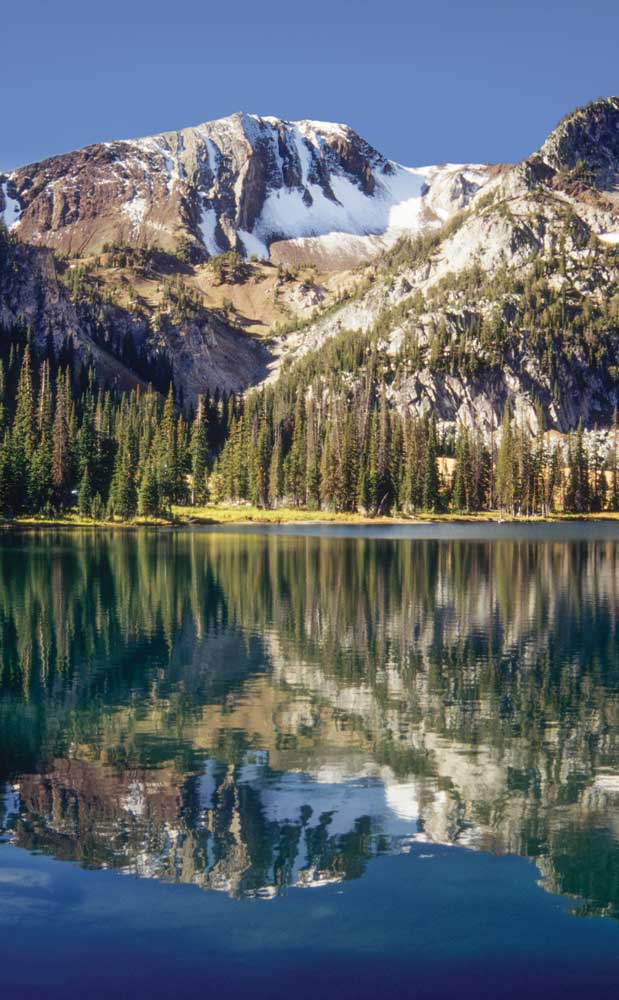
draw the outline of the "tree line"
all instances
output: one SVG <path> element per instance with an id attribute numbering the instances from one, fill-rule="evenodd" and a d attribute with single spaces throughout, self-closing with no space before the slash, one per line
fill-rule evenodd
<path id="1" fill-rule="evenodd" d="M 501 426 L 488 442 L 479 431 L 460 425 L 454 437 L 440 434 L 433 416 L 415 417 L 390 406 L 385 386 L 367 385 L 349 394 L 333 395 L 328 389 L 321 395 L 298 386 L 292 400 L 279 385 L 248 396 L 243 407 L 231 413 L 224 447 L 214 463 L 209 485 L 213 500 L 247 500 L 261 507 L 293 506 L 314 510 L 324 509 L 375 516 L 397 513 L 502 511 L 511 515 L 534 516 L 558 512 L 585 513 L 619 509 L 619 458 L 616 416 L 613 421 L 608 455 L 603 456 L 600 445 L 587 444 L 582 424 L 564 440 L 549 444 L 540 407 L 537 416 L 538 431 L 534 433 L 514 419 L 507 404 Z"/>
<path id="2" fill-rule="evenodd" d="M 25 329 L 6 331 L 0 347 L 0 516 L 54 515 L 76 508 L 82 516 L 96 519 L 171 516 L 173 506 L 246 501 L 264 508 L 290 506 L 314 511 L 323 509 L 374 516 L 401 513 L 497 510 L 527 516 L 562 511 L 580 513 L 619 509 L 619 456 L 615 418 L 606 455 L 587 443 L 582 427 L 554 445 L 549 444 L 540 409 L 537 434 L 518 424 L 506 406 L 502 427 L 489 442 L 477 431 L 461 425 L 454 436 L 441 435 L 432 416 L 414 417 L 391 406 L 386 385 L 369 374 L 353 384 L 309 378 L 302 364 L 275 384 L 244 397 L 207 393 L 188 411 L 175 398 L 172 382 L 166 396 L 149 387 L 122 394 L 99 384 L 93 366 L 77 361 L 68 343 L 56 350 L 50 340 L 42 349 L 31 343 Z M 352 336 L 345 349 L 354 353 L 358 346 Z"/>
<path id="3" fill-rule="evenodd" d="M 135 516 L 170 516 L 172 504 L 205 502 L 207 495 L 207 480 L 213 455 L 220 451 L 228 420 L 228 408 L 234 406 L 234 397 L 203 396 L 191 420 L 176 406 L 172 383 L 165 397 L 150 387 L 121 394 L 98 383 L 93 366 L 76 361 L 69 344 L 56 351 L 50 339 L 42 350 L 31 343 L 27 332 L 21 328 L 5 331 L 0 341 L 0 516 L 34 515 L 54 516 L 75 508 L 85 517 L 130 519 Z"/>

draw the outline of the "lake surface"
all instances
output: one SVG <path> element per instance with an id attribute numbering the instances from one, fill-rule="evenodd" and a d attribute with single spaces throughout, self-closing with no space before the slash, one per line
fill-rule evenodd
<path id="1" fill-rule="evenodd" d="M 612 997 L 619 991 L 619 526 L 573 524 L 542 526 L 312 527 L 128 533 L 44 531 L 0 534 L 0 945 L 2 993 L 18 997 L 449 997 Z"/>

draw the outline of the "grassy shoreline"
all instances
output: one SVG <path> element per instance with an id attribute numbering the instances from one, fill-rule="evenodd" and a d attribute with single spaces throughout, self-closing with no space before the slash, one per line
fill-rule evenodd
<path id="1" fill-rule="evenodd" d="M 370 517 L 357 514 L 287 508 L 267 510 L 247 505 L 208 505 L 204 507 L 173 507 L 172 519 L 158 518 L 136 518 L 126 521 L 95 521 L 75 513 L 68 513 L 57 518 L 26 516 L 0 522 L 0 526 L 7 528 L 42 528 L 51 527 L 135 530 L 142 528 L 157 528 L 171 530 L 187 527 L 255 524 L 260 525 L 313 525 L 330 524 L 367 526 L 449 524 L 521 524 L 579 522 L 619 522 L 619 512 L 602 512 L 594 514 L 553 514 L 546 516 L 500 516 L 497 511 L 472 514 L 458 513 L 420 513 L 413 516 L 386 516 Z"/>

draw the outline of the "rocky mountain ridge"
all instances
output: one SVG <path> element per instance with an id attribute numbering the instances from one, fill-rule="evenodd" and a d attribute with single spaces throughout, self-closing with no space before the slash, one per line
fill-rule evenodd
<path id="1" fill-rule="evenodd" d="M 617 364 L 619 357 L 619 201 L 619 98 L 610 98 L 576 112 L 559 125 L 538 153 L 491 179 L 466 210 L 451 218 L 438 233 L 406 240 L 372 266 L 366 289 L 339 309 L 290 334 L 280 346 L 271 377 L 275 381 L 293 362 L 321 352 L 332 339 L 360 333 L 376 344 L 384 359 L 383 374 L 393 405 L 416 414 L 432 413 L 447 433 L 460 423 L 480 428 L 487 440 L 498 429 L 506 401 L 510 400 L 517 418 L 535 432 L 541 403 L 546 426 L 564 433 L 582 420 L 586 428 L 608 425 L 618 403 Z M 360 372 L 343 374 L 354 381 Z"/>
<path id="2" fill-rule="evenodd" d="M 41 337 L 53 325 L 56 337 L 71 336 L 80 350 L 90 352 L 92 336 L 85 322 L 82 285 L 63 308 L 70 268 L 84 273 L 83 285 L 109 330 L 130 326 L 146 350 L 164 350 L 172 358 L 175 380 L 190 400 L 207 388 L 241 391 L 286 372 L 307 357 L 320 358 L 329 342 L 360 334 L 376 345 L 383 360 L 380 376 L 393 406 L 421 415 L 432 411 L 445 434 L 461 423 L 479 427 L 487 439 L 497 430 L 508 399 L 519 420 L 535 431 L 541 406 L 545 427 L 563 434 L 582 420 L 586 428 L 608 428 L 619 396 L 619 98 L 598 100 L 564 118 L 537 152 L 513 167 L 404 168 L 387 159 L 345 126 L 238 115 L 194 128 L 136 141 L 102 144 L 26 167 L 0 179 L 0 208 L 11 228 L 7 256 L 37 262 L 0 281 L 0 300 L 4 325 L 23 316 Z M 122 240 L 127 267 L 111 266 L 107 255 L 61 258 Z M 146 268 L 139 262 L 154 239 L 160 263 Z M 183 316 L 168 303 L 175 297 L 191 301 Z M 351 386 L 363 371 L 333 372 Z M 226 270 L 220 263 L 223 249 L 236 261 Z M 51 272 L 65 274 L 57 290 Z M 246 259 L 253 255 L 272 258 L 261 263 Z"/>
<path id="3" fill-rule="evenodd" d="M 201 125 L 140 139 L 101 143 L 19 168 L 0 179 L 0 212 L 21 240 L 72 255 L 98 252 L 105 243 L 125 243 L 177 251 L 180 247 L 196 261 L 230 250 L 267 259 L 271 244 L 277 242 L 280 261 L 287 241 L 328 238 L 326 245 L 307 249 L 335 259 L 340 249 L 351 259 L 369 257 L 403 232 L 437 226 L 468 201 L 488 181 L 489 169 L 480 165 L 407 168 L 386 158 L 346 125 L 306 121 L 294 122 L 239 113 Z M 298 258 L 301 249 L 297 243 L 292 252 Z"/>

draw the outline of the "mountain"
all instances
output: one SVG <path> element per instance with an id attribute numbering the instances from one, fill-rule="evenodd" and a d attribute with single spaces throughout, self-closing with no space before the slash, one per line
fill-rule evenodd
<path id="1" fill-rule="evenodd" d="M 383 386 L 391 407 L 418 416 L 433 413 L 441 435 L 452 435 L 459 424 L 476 427 L 490 441 L 509 400 L 519 421 L 535 432 L 542 412 L 544 427 L 564 434 L 582 421 L 586 429 L 608 428 L 619 396 L 619 97 L 595 101 L 565 117 L 537 152 L 516 165 L 404 167 L 381 154 L 345 125 L 288 121 L 243 114 L 145 139 L 103 143 L 21 168 L 0 178 L 0 206 L 10 230 L 0 257 L 0 320 L 5 326 L 24 318 L 38 337 L 71 338 L 78 354 L 93 355 L 106 379 L 123 382 L 139 373 L 117 369 L 127 361 L 121 346 L 129 333 L 144 357 L 168 359 L 178 386 L 191 401 L 207 388 L 240 391 L 265 382 L 279 386 L 283 372 L 305 393 L 327 376 L 350 403 L 369 376 L 377 394 Z M 363 360 L 334 357 L 354 336 L 375 347 L 381 362 L 370 371 Z"/>
<path id="2" fill-rule="evenodd" d="M 383 361 L 377 374 L 395 408 L 421 416 L 431 412 L 444 432 L 453 432 L 459 423 L 481 429 L 487 441 L 498 428 L 507 401 L 520 422 L 535 432 L 541 407 L 545 427 L 565 433 L 582 421 L 586 428 L 607 427 L 619 399 L 619 98 L 608 98 L 578 110 L 560 123 L 538 152 L 518 164 L 497 173 L 471 200 L 466 210 L 453 216 L 440 230 L 405 240 L 367 266 L 367 282 L 341 307 L 292 332 L 278 347 L 279 359 L 272 378 L 313 356 L 321 379 L 326 375 L 319 365 L 329 342 L 360 337 L 367 347 L 374 343 Z M 362 384 L 366 365 L 344 363 L 339 373 L 350 394 L 352 384 Z"/>
<path id="3" fill-rule="evenodd" d="M 7 224 L 23 241 L 49 247 L 69 255 L 97 253 L 107 242 L 156 247 L 174 252 L 182 245 L 195 262 L 231 250 L 265 259 L 275 244 L 278 260 L 291 256 L 363 259 L 403 233 L 440 225 L 456 210 L 465 206 L 491 173 L 483 166 L 407 168 L 386 158 L 345 125 L 309 121 L 293 122 L 239 113 L 217 121 L 141 139 L 97 144 L 20 168 L 0 179 L 0 206 Z"/>
<path id="4" fill-rule="evenodd" d="M 567 115 L 542 146 L 537 157 L 553 171 L 574 171 L 584 165 L 594 186 L 604 191 L 613 203 L 619 205 L 619 96 L 596 101 Z"/>

